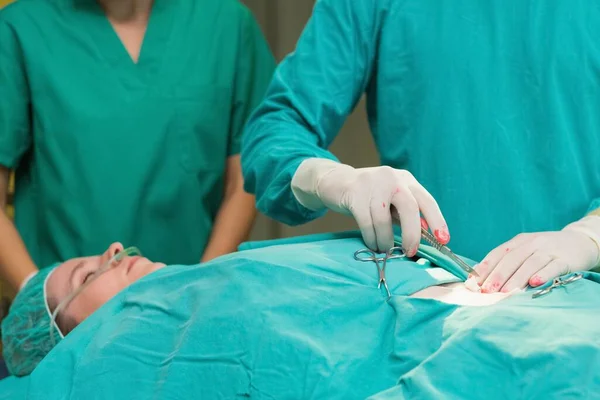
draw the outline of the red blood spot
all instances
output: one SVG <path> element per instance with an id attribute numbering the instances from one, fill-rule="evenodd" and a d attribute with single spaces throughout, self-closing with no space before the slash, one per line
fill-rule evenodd
<path id="1" fill-rule="evenodd" d="M 450 236 L 448 230 L 446 226 L 445 226 L 441 229 L 436 229 L 434 233 L 434 234 L 436 238 L 440 243 L 445 245 L 446 244 L 450 241 Z"/>
<path id="2" fill-rule="evenodd" d="M 419 245 L 417 244 L 411 251 L 411 257 L 413 257 L 417 254 Z"/>
<path id="3" fill-rule="evenodd" d="M 530 284 L 533 286 L 540 286 L 544 284 L 545 283 L 543 279 L 540 276 L 536 275 L 530 279 Z"/>
<path id="4" fill-rule="evenodd" d="M 386 204 L 384 201 L 382 204 L 383 208 L 386 208 Z"/>
<path id="5" fill-rule="evenodd" d="M 498 291 L 498 288 L 499 290 L 501 284 L 499 283 L 501 282 L 495 281 L 497 282 L 493 282 L 491 286 L 492 286 L 492 290 L 494 291 Z"/>
<path id="6" fill-rule="evenodd" d="M 506 249 L 505 247 L 505 252 L 509 252 L 510 250 L 510 249 L 508 246 Z"/>
<path id="7" fill-rule="evenodd" d="M 426 230 L 430 229 L 429 228 L 427 223 L 425 219 L 423 218 L 420 219 L 421 223 L 421 227 Z"/>
<path id="8" fill-rule="evenodd" d="M 400 192 L 401 191 L 400 187 L 397 187 L 393 193 L 394 195 Z"/>
<path id="9" fill-rule="evenodd" d="M 482 287 L 481 289 L 481 293 L 489 293 L 489 289 L 486 287 Z"/>

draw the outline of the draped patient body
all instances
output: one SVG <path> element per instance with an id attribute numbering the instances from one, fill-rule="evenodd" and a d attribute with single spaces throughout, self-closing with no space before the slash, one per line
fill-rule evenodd
<path id="1" fill-rule="evenodd" d="M 142 258 L 124 257 L 108 271 L 101 274 L 73 299 L 71 307 L 79 302 L 91 304 L 92 293 L 103 287 L 105 298 L 94 295 L 97 300 L 86 312 L 103 302 L 42 359 L 26 384 L 29 398 L 60 399 L 67 391 L 72 398 L 92 398 L 95 392 L 112 399 L 145 398 L 313 398 L 342 399 L 463 398 L 467 386 L 472 398 L 589 398 L 589 393 L 600 393 L 600 382 L 590 373 L 600 356 L 600 325 L 592 323 L 600 312 L 600 274 L 582 272 L 583 278 L 554 289 L 543 297 L 533 298 L 531 292 L 491 294 L 471 292 L 463 284 L 468 275 L 431 248 L 422 245 L 416 257 L 389 260 L 385 271 L 391 297 L 378 283 L 379 275 L 375 263 L 354 260 L 354 252 L 365 247 L 359 232 L 246 244 L 241 251 L 198 265 L 161 265 Z M 76 266 L 64 264 L 49 279 L 48 296 L 59 296 L 53 279 Z M 86 314 L 67 307 L 63 310 L 71 317 L 80 319 Z M 116 294 L 108 301 L 108 286 Z M 96 268 L 93 263 L 101 260 L 90 258 L 90 269 Z"/>
<path id="2" fill-rule="evenodd" d="M 114 267 L 94 278 L 94 281 L 72 300 L 61 312 L 58 322 L 68 320 L 71 326 L 60 329 L 68 332 L 99 308 L 105 303 L 122 290 L 139 279 L 165 266 L 164 264 L 154 262 L 139 256 L 125 256 L 116 263 Z M 47 289 L 49 306 L 52 311 L 61 300 L 67 297 L 70 292 L 75 290 L 93 276 L 95 272 L 103 268 L 109 259 L 124 248 L 118 243 L 114 243 L 103 255 L 79 258 L 66 261 L 57 267 L 48 280 Z M 451 304 L 475 306 L 491 305 L 515 293 L 481 293 L 472 286 L 461 281 L 442 283 L 429 286 L 408 295 L 412 297 L 434 299 Z M 407 262 L 417 265 L 424 263 L 414 262 L 407 258 L 400 266 L 394 266 L 394 262 L 389 261 L 387 268 L 388 273 L 393 268 L 401 270 Z M 372 270 L 373 277 L 377 277 L 375 263 L 364 265 L 365 270 Z M 420 254 L 426 257 L 436 250 L 423 246 Z M 423 270 L 440 267 L 434 266 L 429 266 Z M 415 259 L 428 262 L 427 258 Z"/>

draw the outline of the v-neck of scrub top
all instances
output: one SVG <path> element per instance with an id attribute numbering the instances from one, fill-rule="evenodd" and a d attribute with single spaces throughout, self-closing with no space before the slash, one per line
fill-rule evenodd
<path id="1" fill-rule="evenodd" d="M 82 9 L 76 10 L 80 15 L 79 20 L 82 26 L 82 31 L 87 32 L 99 51 L 100 57 L 107 62 L 115 78 L 128 87 L 141 90 L 150 88 L 151 83 L 156 81 L 167 57 L 165 50 L 169 48 L 169 44 L 174 25 L 174 16 L 179 4 L 178 0 L 155 0 L 152 7 L 138 57 L 139 61 L 135 62 L 99 3 L 95 0 L 82 0 L 77 3 L 83 5 Z M 90 26 L 95 28 L 90 30 Z"/>

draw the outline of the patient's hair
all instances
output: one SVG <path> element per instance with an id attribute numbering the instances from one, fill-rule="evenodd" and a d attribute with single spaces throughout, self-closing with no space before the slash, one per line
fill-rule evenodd
<path id="1" fill-rule="evenodd" d="M 73 330 L 77 325 L 77 323 L 75 319 L 64 312 L 59 312 L 56 319 L 56 322 L 62 333 L 65 336 Z M 53 296 L 49 296 L 47 302 L 48 300 L 48 305 L 51 312 L 53 312 L 59 304 L 59 302 L 57 298 Z"/>

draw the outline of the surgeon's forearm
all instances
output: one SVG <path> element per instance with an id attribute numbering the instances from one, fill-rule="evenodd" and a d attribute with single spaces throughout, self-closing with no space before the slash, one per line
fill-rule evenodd
<path id="1" fill-rule="evenodd" d="M 29 275 L 37 270 L 37 269 L 13 223 L 3 210 L 0 210 L 0 277 L 10 284 L 17 291 L 20 285 Z"/>
<path id="2" fill-rule="evenodd" d="M 256 215 L 256 210 L 254 204 L 254 197 L 246 193 L 241 189 L 236 191 L 225 198 L 218 212 L 210 239 L 205 251 L 200 262 L 205 262 L 222 255 L 236 251 L 237 247 L 248 238 L 251 229 Z"/>
<path id="3" fill-rule="evenodd" d="M 38 270 L 31 258 L 19 234 L 11 220 L 5 212 L 9 184 L 10 172 L 7 167 L 0 166 L 0 277 L 7 282 L 17 291 L 20 285 L 29 275 Z"/>
<path id="4" fill-rule="evenodd" d="M 382 5 L 387 2 L 368 0 L 333 0 L 315 2 L 313 13 L 296 45 L 296 50 L 279 64 L 263 102 L 256 108 L 245 129 L 242 149 L 246 190 L 256 195 L 258 209 L 268 216 L 289 225 L 303 224 L 324 215 L 324 210 L 312 210 L 300 204 L 292 193 L 290 182 L 299 165 L 308 158 L 337 159 L 328 149 L 363 94 L 371 84 L 377 72 L 378 40 L 380 30 L 387 19 L 388 6 Z"/>

